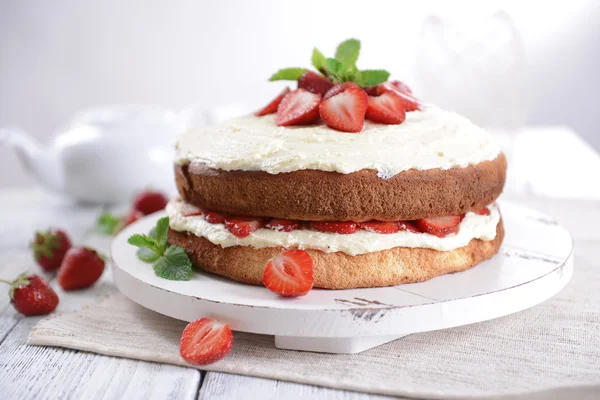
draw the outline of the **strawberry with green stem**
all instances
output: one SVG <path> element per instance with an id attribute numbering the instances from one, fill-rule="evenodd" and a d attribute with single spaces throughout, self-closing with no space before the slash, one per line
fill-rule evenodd
<path id="1" fill-rule="evenodd" d="M 58 294 L 50 287 L 47 281 L 38 275 L 30 275 L 23 273 L 12 282 L 4 280 L 0 280 L 0 282 L 10 285 L 9 295 L 11 302 L 17 311 L 27 316 L 40 315 L 45 315 L 55 310 L 59 302 Z"/>
<path id="2" fill-rule="evenodd" d="M 30 244 L 36 262 L 41 266 L 44 271 L 51 272 L 59 268 L 64 257 L 67 251 L 71 248 L 72 244 L 68 236 L 63 230 L 57 229 L 50 229 L 43 232 L 36 232 L 34 239 Z"/>

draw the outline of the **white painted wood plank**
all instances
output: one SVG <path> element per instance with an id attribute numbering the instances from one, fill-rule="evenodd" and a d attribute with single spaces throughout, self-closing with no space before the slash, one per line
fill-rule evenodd
<path id="1" fill-rule="evenodd" d="M 308 398 L 318 400 L 376 400 L 391 399 L 392 397 L 368 394 L 325 388 L 309 385 L 258 378 L 222 373 L 208 372 L 200 389 L 199 400 L 223 400 L 251 398 L 256 399 L 284 399 L 288 400 Z"/>

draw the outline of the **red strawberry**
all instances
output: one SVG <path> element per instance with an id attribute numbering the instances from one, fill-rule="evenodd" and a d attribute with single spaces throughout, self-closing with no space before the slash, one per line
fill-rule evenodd
<path id="1" fill-rule="evenodd" d="M 84 247 L 73 247 L 66 254 L 58 274 L 57 280 L 60 286 L 66 291 L 78 289 L 86 288 L 94 284 L 100 277 L 104 271 L 105 263 L 95 250 Z"/>
<path id="2" fill-rule="evenodd" d="M 452 215 L 450 216 L 446 216 L 422 219 L 416 220 L 415 224 L 419 229 L 420 231 L 428 233 L 434 235 L 438 237 L 444 237 L 452 233 L 458 232 L 461 219 L 461 215 Z"/>
<path id="3" fill-rule="evenodd" d="M 474 212 L 477 214 L 480 215 L 490 215 L 490 210 L 486 207 L 480 209 Z"/>
<path id="4" fill-rule="evenodd" d="M 404 106 L 404 109 L 406 112 L 420 110 L 421 104 L 412 94 L 401 91 L 398 87 L 391 83 L 386 82 L 377 86 L 377 95 L 381 95 L 387 92 L 391 91 L 397 94 L 401 99 Z"/>
<path id="5" fill-rule="evenodd" d="M 211 318 L 203 318 L 189 323 L 183 331 L 180 342 L 180 354 L 184 360 L 191 363 L 202 365 L 213 363 L 225 357 L 231 350 L 233 346 L 233 336 L 231 330 L 228 325 Z"/>
<path id="6" fill-rule="evenodd" d="M 181 212 L 185 217 L 196 216 L 200 216 L 204 214 L 204 210 L 201 209 L 191 204 L 187 203 L 183 203 L 182 207 L 181 208 Z"/>
<path id="7" fill-rule="evenodd" d="M 225 225 L 228 230 L 235 236 L 239 238 L 243 238 L 248 236 L 252 233 L 264 226 L 264 221 L 260 218 L 238 217 L 225 217 Z"/>
<path id="8" fill-rule="evenodd" d="M 368 107 L 366 113 L 366 118 L 375 122 L 387 124 L 400 124 L 405 121 L 406 116 L 404 108 L 404 103 L 401 97 L 395 92 L 390 91 L 376 97 L 370 96 L 368 98 Z"/>
<path id="9" fill-rule="evenodd" d="M 399 220 L 398 225 L 400 231 L 407 231 L 415 233 L 421 233 L 418 228 L 414 225 L 414 223 L 407 221 L 400 221 Z"/>
<path id="10" fill-rule="evenodd" d="M 205 218 L 206 221 L 212 224 L 221 224 L 225 223 L 225 219 L 224 216 L 216 212 L 210 211 L 206 213 Z"/>
<path id="11" fill-rule="evenodd" d="M 396 80 L 391 82 L 392 85 L 402 92 L 410 94 L 412 94 L 412 91 L 407 85 L 400 81 Z"/>
<path id="12" fill-rule="evenodd" d="M 283 219 L 278 219 L 274 218 L 267 222 L 266 227 L 277 231 L 288 232 L 298 229 L 300 225 L 299 221 L 295 220 Z"/>
<path id="13" fill-rule="evenodd" d="M 135 196 L 133 204 L 134 209 L 139 210 L 142 214 L 147 215 L 151 214 L 155 212 L 163 210 L 166 206 L 168 202 L 167 197 L 163 193 L 156 191 L 146 190 L 139 193 Z"/>
<path id="14" fill-rule="evenodd" d="M 313 263 L 309 254 L 303 250 L 288 250 L 268 261 L 263 276 L 263 282 L 266 287 L 273 292 L 285 297 L 295 297 L 307 294 L 312 288 L 314 283 L 313 270 Z"/>
<path id="15" fill-rule="evenodd" d="M 301 88 L 288 93 L 283 99 L 279 105 L 275 122 L 279 126 L 304 125 L 313 123 L 319 118 L 319 106 L 322 97 L 319 93 L 318 95 Z"/>
<path id="16" fill-rule="evenodd" d="M 47 314 L 55 310 L 59 302 L 59 299 L 56 293 L 49 285 L 47 281 L 38 275 L 28 275 L 24 273 L 16 277 L 15 281 L 11 282 L 0 280 L 2 282 L 10 285 L 9 296 L 13 305 L 17 311 L 27 316 L 40 315 Z"/>
<path id="17" fill-rule="evenodd" d="M 322 232 L 344 234 L 350 234 L 355 233 L 358 229 L 357 223 L 353 222 L 334 222 L 314 221 L 310 221 L 310 227 L 314 230 Z"/>
<path id="18" fill-rule="evenodd" d="M 363 222 L 358 224 L 360 228 L 370 232 L 373 232 L 383 234 L 390 234 L 398 232 L 399 230 L 398 224 L 396 222 L 378 221 L 370 221 L 368 222 Z"/>
<path id="19" fill-rule="evenodd" d="M 318 94 L 325 95 L 328 90 L 334 85 L 331 81 L 321 75 L 311 71 L 307 71 L 301 76 L 298 81 L 298 88 L 302 88 L 307 90 L 312 93 Z"/>
<path id="20" fill-rule="evenodd" d="M 328 127 L 345 132 L 357 132 L 361 131 L 364 124 L 365 115 L 367 108 L 368 97 L 365 91 L 355 84 L 350 82 L 341 84 L 337 84 L 330 89 L 324 97 L 319 107 L 319 112 L 321 117 Z"/>
<path id="21" fill-rule="evenodd" d="M 72 244 L 67 234 L 63 231 L 59 229 L 50 229 L 44 232 L 36 232 L 34 239 L 30 244 L 36 261 L 41 266 L 43 270 L 50 272 L 59 268 L 66 252 L 71 248 Z"/>
<path id="22" fill-rule="evenodd" d="M 270 114 L 276 113 L 278 109 L 278 107 L 282 100 L 290 91 L 290 90 L 287 86 L 281 93 L 266 106 L 262 109 L 256 112 L 255 115 L 258 116 L 262 116 Z"/>

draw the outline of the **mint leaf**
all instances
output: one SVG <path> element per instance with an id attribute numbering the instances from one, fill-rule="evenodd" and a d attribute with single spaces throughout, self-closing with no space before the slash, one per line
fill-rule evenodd
<path id="1" fill-rule="evenodd" d="M 326 63 L 326 67 L 328 72 L 336 77 L 340 76 L 344 71 L 344 67 L 342 63 L 336 59 L 332 58 L 326 58 L 325 63 Z"/>
<path id="2" fill-rule="evenodd" d="M 290 80 L 294 81 L 299 79 L 301 75 L 308 71 L 308 69 L 300 68 L 284 68 L 286 69 L 281 69 L 272 75 L 269 79 L 269 81 L 286 80 Z"/>
<path id="3" fill-rule="evenodd" d="M 156 252 L 156 251 L 146 248 L 139 248 L 136 252 L 137 257 L 142 261 L 148 263 L 152 263 L 161 257 L 161 254 Z"/>
<path id="4" fill-rule="evenodd" d="M 192 264 L 188 256 L 183 248 L 178 246 L 170 246 L 166 251 L 163 256 L 158 259 L 154 264 L 153 268 L 157 276 L 170 280 L 181 280 L 186 281 L 191 279 L 192 269 Z"/>
<path id="5" fill-rule="evenodd" d="M 359 86 L 366 87 L 374 86 L 380 83 L 387 81 L 390 75 L 389 71 L 383 70 L 364 70 L 360 71 L 359 78 L 355 81 Z"/>
<path id="6" fill-rule="evenodd" d="M 156 240 L 144 235 L 138 234 L 131 235 L 128 240 L 128 243 L 134 246 L 142 248 L 147 248 L 153 250 L 159 250 L 157 244 Z"/>
<path id="7" fill-rule="evenodd" d="M 338 46 L 336 50 L 335 57 L 339 62 L 343 64 L 346 69 L 348 69 L 355 65 L 360 53 L 360 41 L 354 39 L 350 39 L 343 42 Z"/>
<path id="8" fill-rule="evenodd" d="M 169 221 L 168 217 L 163 217 L 157 221 L 156 225 L 151 232 L 155 236 L 155 240 L 157 244 L 163 253 L 167 248 L 167 238 L 169 225 Z"/>
<path id="9" fill-rule="evenodd" d="M 326 64 L 325 57 L 317 48 L 314 48 L 313 51 L 311 60 L 312 64 L 318 71 L 323 72 L 327 70 Z"/>
<path id="10" fill-rule="evenodd" d="M 108 235 L 112 235 L 116 233 L 117 228 L 121 223 L 123 219 L 106 212 L 103 212 L 99 217 L 97 221 L 95 230 L 99 233 Z"/>

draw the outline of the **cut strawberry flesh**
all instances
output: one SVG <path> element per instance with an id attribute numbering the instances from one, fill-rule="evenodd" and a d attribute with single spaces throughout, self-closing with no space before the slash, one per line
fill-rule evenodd
<path id="1" fill-rule="evenodd" d="M 285 297 L 293 297 L 305 295 L 312 289 L 314 283 L 313 270 L 313 262 L 309 254 L 303 250 L 287 250 L 280 255 L 273 258 L 266 265 L 263 277 L 263 282 L 266 287 L 273 292 Z"/>
<path id="2" fill-rule="evenodd" d="M 180 342 L 180 355 L 188 362 L 200 365 L 210 364 L 223 358 L 229 353 L 233 345 L 233 336 L 231 330 L 227 324 L 215 320 L 211 318 L 203 318 L 192 322 L 187 325 L 182 334 Z"/>
<path id="3" fill-rule="evenodd" d="M 399 227 L 397 222 L 377 221 L 371 221 L 367 222 L 363 222 L 358 224 L 361 229 L 371 232 L 383 234 L 390 234 L 395 233 L 399 231 Z"/>
<path id="4" fill-rule="evenodd" d="M 457 215 L 451 216 L 446 216 L 422 219 L 416 220 L 415 224 L 420 231 L 434 235 L 441 238 L 446 236 L 449 234 L 458 232 L 461 220 L 461 216 Z"/>
<path id="5" fill-rule="evenodd" d="M 407 231 L 415 233 L 421 233 L 419 229 L 415 226 L 413 222 L 405 221 L 401 221 L 397 223 L 400 231 Z"/>
<path id="6" fill-rule="evenodd" d="M 311 71 L 307 71 L 301 76 L 298 81 L 298 88 L 302 88 L 307 90 L 312 93 L 324 95 L 332 88 L 334 84 L 329 80 L 321 75 Z"/>
<path id="7" fill-rule="evenodd" d="M 412 94 L 412 91 L 407 85 L 400 81 L 396 80 L 394 81 L 392 81 L 391 84 L 396 87 L 399 91 L 410 94 Z"/>
<path id="8" fill-rule="evenodd" d="M 358 229 L 358 224 L 354 222 L 332 222 L 314 221 L 310 221 L 310 228 L 322 232 L 331 233 L 346 234 L 350 234 L 355 233 Z"/>
<path id="9" fill-rule="evenodd" d="M 287 86 L 281 93 L 266 106 L 262 109 L 256 112 L 255 115 L 258 116 L 262 116 L 270 114 L 276 113 L 279 105 L 283 99 L 290 91 L 290 90 Z"/>
<path id="10" fill-rule="evenodd" d="M 275 122 L 279 126 L 303 125 L 315 123 L 319 116 L 319 106 L 322 96 L 319 94 L 312 93 L 304 89 L 300 88 L 289 93 L 284 97 L 279 105 Z"/>
<path id="11" fill-rule="evenodd" d="M 225 220 L 225 225 L 228 230 L 235 236 L 239 238 L 244 238 L 248 236 L 265 225 L 262 219 L 255 218 L 237 217 L 226 217 Z"/>
<path id="12" fill-rule="evenodd" d="M 374 122 L 386 124 L 400 124 L 405 121 L 406 115 L 404 107 L 405 105 L 403 100 L 396 92 L 390 91 L 376 97 L 372 96 L 368 96 L 368 107 L 366 113 L 366 118 Z"/>
<path id="13" fill-rule="evenodd" d="M 415 98 L 412 94 L 399 90 L 396 86 L 389 82 L 386 82 L 376 86 L 376 95 L 380 96 L 387 92 L 391 91 L 395 93 L 401 98 L 404 108 L 406 112 L 419 110 L 421 107 L 420 101 Z"/>
<path id="14" fill-rule="evenodd" d="M 181 211 L 183 215 L 183 216 L 187 217 L 194 216 L 200 216 L 204 214 L 204 210 L 201 209 L 195 206 L 188 203 L 184 203 L 182 206 Z"/>
<path id="15" fill-rule="evenodd" d="M 350 82 L 347 82 L 342 84 L 338 84 L 332 87 L 326 94 L 319 107 L 320 116 L 328 127 L 341 131 L 348 132 L 360 132 L 363 128 L 366 110 L 367 110 L 368 97 L 365 91 L 355 84 Z"/>
<path id="16" fill-rule="evenodd" d="M 487 216 L 490 215 L 490 210 L 486 207 L 484 207 L 474 212 L 478 215 L 483 215 Z"/>
<path id="17" fill-rule="evenodd" d="M 267 222 L 266 227 L 277 231 L 288 232 L 298 229 L 300 225 L 299 221 L 295 220 L 283 219 L 278 219 L 274 218 Z"/>
<path id="18" fill-rule="evenodd" d="M 205 218 L 206 221 L 212 224 L 221 224 L 225 223 L 225 219 L 224 216 L 216 212 L 211 211 L 206 213 Z"/>

